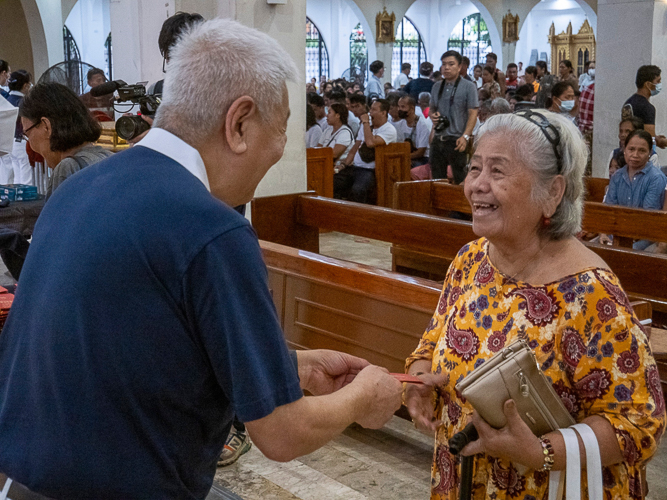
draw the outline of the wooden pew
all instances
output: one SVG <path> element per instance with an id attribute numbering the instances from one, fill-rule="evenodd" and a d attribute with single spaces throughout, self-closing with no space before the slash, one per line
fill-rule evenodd
<path id="1" fill-rule="evenodd" d="M 333 148 L 307 148 L 307 187 L 309 191 L 313 191 L 321 196 L 333 198 L 333 177 L 334 173 Z"/>
<path id="2" fill-rule="evenodd" d="M 586 200 L 595 202 L 602 203 L 609 183 L 609 179 L 605 178 L 586 177 L 585 180 L 586 196 Z"/>
<path id="3" fill-rule="evenodd" d="M 263 241 L 261 245 L 269 273 L 269 284 L 287 342 L 292 347 L 298 349 L 334 349 L 364 358 L 393 372 L 403 372 L 405 360 L 416 347 L 436 307 L 441 289 L 439 284 L 332 258 Z"/>
<path id="4" fill-rule="evenodd" d="M 406 142 L 397 142 L 375 148 L 376 158 L 376 164 L 377 206 L 392 207 L 392 202 L 394 185 L 398 182 L 410 181 L 410 171 L 411 167 L 410 152 L 410 145 Z"/>
<path id="5" fill-rule="evenodd" d="M 416 344 L 436 304 L 441 284 L 318 255 L 319 229 L 328 229 L 399 244 L 442 260 L 444 255 L 454 256 L 465 243 L 475 239 L 470 222 L 454 220 L 323 198 L 306 193 L 254 199 L 252 203 L 253 224 L 261 240 L 262 246 L 270 275 L 269 282 L 281 321 L 288 340 L 293 347 L 310 348 L 331 347 L 365 357 L 393 371 L 400 371 L 402 360 Z M 650 305 L 632 304 L 641 320 L 651 315 L 651 306 L 661 301 L 665 304 L 667 293 L 667 257 L 593 244 L 589 247 L 598 253 L 618 276 L 632 300 L 646 301 Z M 653 328 L 651 339 L 655 356 L 659 360 L 663 387 L 667 390 L 667 331 Z M 293 247 L 288 249 L 269 242 Z"/>
<path id="6" fill-rule="evenodd" d="M 583 230 L 592 233 L 614 234 L 614 245 L 631 248 L 634 239 L 647 239 L 653 241 L 667 241 L 667 212 L 606 205 L 598 202 L 586 201 L 584 205 Z M 471 208 L 460 186 L 434 181 L 414 181 L 406 183 L 399 183 L 394 187 L 393 208 L 446 217 L 451 211 L 456 211 L 471 214 Z"/>

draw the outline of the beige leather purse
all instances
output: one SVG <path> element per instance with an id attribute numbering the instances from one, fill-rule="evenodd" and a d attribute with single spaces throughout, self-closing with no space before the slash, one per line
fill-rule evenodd
<path id="1" fill-rule="evenodd" d="M 509 399 L 513 399 L 521 417 L 536 436 L 540 436 L 551 431 L 572 426 L 576 423 L 539 367 L 533 352 L 525 340 L 518 340 L 503 349 L 476 369 L 456 385 L 456 390 L 466 398 L 485 421 L 495 428 L 501 428 L 507 425 L 502 405 Z"/>

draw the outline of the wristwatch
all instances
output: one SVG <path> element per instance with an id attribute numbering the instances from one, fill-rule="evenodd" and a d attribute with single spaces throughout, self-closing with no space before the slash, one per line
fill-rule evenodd
<path id="1" fill-rule="evenodd" d="M 470 136 L 466 134 L 464 134 L 463 136 L 467 142 L 468 139 L 469 141 Z"/>

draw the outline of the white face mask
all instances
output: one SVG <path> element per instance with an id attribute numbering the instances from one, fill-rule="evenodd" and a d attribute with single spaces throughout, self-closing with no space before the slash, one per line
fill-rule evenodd
<path id="1" fill-rule="evenodd" d="M 662 85 L 661 83 L 657 83 L 656 85 L 655 83 L 655 89 L 651 90 L 651 96 L 655 97 L 656 96 L 660 93 L 662 89 Z"/>
<path id="2" fill-rule="evenodd" d="M 594 79 L 595 75 L 595 69 L 593 68 L 588 70 L 588 74 L 591 79 Z"/>
<path id="3" fill-rule="evenodd" d="M 566 112 L 570 112 L 574 108 L 575 102 L 574 100 L 569 100 L 567 101 L 561 101 L 560 107 L 561 111 Z"/>

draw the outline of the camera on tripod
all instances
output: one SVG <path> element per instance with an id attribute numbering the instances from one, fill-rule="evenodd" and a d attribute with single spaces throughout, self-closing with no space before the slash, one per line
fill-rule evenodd
<path id="1" fill-rule="evenodd" d="M 130 85 L 120 79 L 114 81 L 105 83 L 94 88 L 90 92 L 92 96 L 97 97 L 109 94 L 116 91 L 119 96 L 115 98 L 115 102 L 121 103 L 128 102 L 139 105 L 141 114 L 145 116 L 154 116 L 160 104 L 159 96 L 148 94 L 146 90 L 145 82 L 140 82 L 136 84 Z M 130 141 L 150 129 L 150 124 L 145 121 L 141 116 L 131 115 L 133 116 L 123 116 L 117 120 L 115 129 L 119 137 L 127 141 Z"/>

